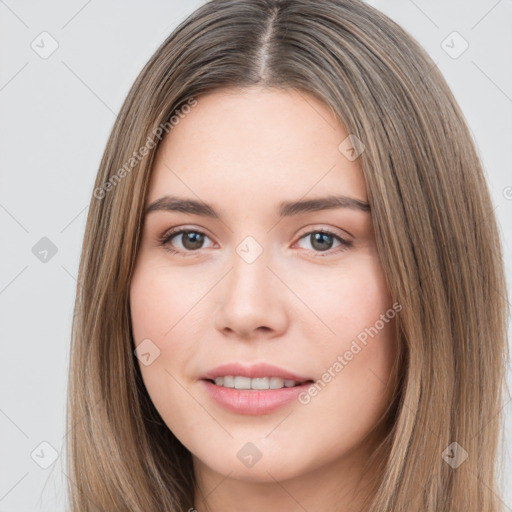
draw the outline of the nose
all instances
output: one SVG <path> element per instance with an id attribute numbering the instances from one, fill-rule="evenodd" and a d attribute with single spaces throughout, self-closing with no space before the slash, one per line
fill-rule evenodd
<path id="1" fill-rule="evenodd" d="M 246 258 L 243 252 L 235 252 L 231 259 L 232 267 L 218 288 L 219 305 L 215 313 L 214 323 L 216 328 L 225 335 L 238 339 L 249 340 L 257 338 L 273 338 L 282 334 L 286 330 L 289 320 L 286 312 L 290 310 L 286 305 L 287 297 L 286 288 L 276 276 L 275 268 L 270 269 L 268 254 L 264 251 L 253 262 L 251 258 Z"/>

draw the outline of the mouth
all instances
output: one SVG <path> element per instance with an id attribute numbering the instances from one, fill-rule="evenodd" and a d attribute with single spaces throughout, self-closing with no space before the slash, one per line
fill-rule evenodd
<path id="1" fill-rule="evenodd" d="M 269 414 L 287 405 L 297 402 L 297 398 L 301 393 L 305 393 L 314 380 L 273 365 L 261 364 L 247 366 L 237 363 L 233 363 L 218 367 L 202 375 L 199 380 L 203 383 L 204 389 L 208 397 L 214 402 L 226 410 L 239 415 L 262 415 Z"/>
<path id="2" fill-rule="evenodd" d="M 267 415 L 293 403 L 298 404 L 298 397 L 306 392 L 313 381 L 311 379 L 299 381 L 277 377 L 257 377 L 251 378 L 226 375 L 226 376 L 200 380 L 208 397 L 219 406 L 232 413 L 239 415 Z"/>
<path id="3" fill-rule="evenodd" d="M 261 391 L 295 387 L 314 382 L 311 379 L 303 380 L 286 379 L 279 377 L 256 377 L 252 378 L 243 376 L 235 376 L 227 375 L 209 379 L 203 379 L 219 387 L 240 390 L 244 390 Z"/>

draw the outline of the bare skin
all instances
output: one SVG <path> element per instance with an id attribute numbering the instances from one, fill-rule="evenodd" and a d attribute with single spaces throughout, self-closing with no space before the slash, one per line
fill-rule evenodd
<path id="1" fill-rule="evenodd" d="M 376 247 L 370 212 L 342 206 L 278 218 L 278 203 L 342 195 L 367 203 L 367 188 L 358 158 L 352 161 L 337 148 L 348 135 L 327 106 L 303 92 L 254 88 L 239 90 L 222 90 L 198 99 L 198 105 L 180 121 L 159 147 L 151 178 L 147 206 L 170 194 L 211 204 L 222 219 L 184 212 L 158 210 L 147 213 L 130 293 L 133 332 L 136 345 L 149 338 L 161 352 L 151 365 L 140 365 L 147 392 L 167 425 L 192 454 L 198 485 L 194 506 L 199 512 L 306 511 L 359 511 L 366 486 L 375 476 L 370 472 L 363 474 L 362 467 L 379 440 L 367 438 L 390 402 L 396 348 L 395 321 L 388 314 L 377 333 L 351 351 L 355 339 L 393 308 Z M 217 366 L 235 361 L 247 365 L 266 362 L 326 385 L 267 414 L 249 415 L 226 410 L 207 394 L 201 375 Z M 179 233 L 163 245 L 158 241 L 173 227 L 204 234 L 202 244 Z M 262 458 L 249 468 L 237 455 L 250 442 Z M 319 229 L 333 232 L 315 243 Z M 241 247 L 257 258 L 248 262 Z"/>

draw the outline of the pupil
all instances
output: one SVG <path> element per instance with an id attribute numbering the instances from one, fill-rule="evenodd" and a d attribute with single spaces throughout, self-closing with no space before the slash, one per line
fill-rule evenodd
<path id="1" fill-rule="evenodd" d="M 330 249 L 332 245 L 332 240 L 329 241 L 331 238 L 331 235 L 323 233 L 317 233 L 310 235 L 313 237 L 312 240 L 312 246 L 322 251 Z M 325 244 L 327 238 L 327 247 Z"/>
<path id="2" fill-rule="evenodd" d="M 203 235 L 199 233 L 195 232 L 186 232 L 185 235 L 184 242 L 184 246 L 189 249 L 196 249 L 200 248 L 203 242 Z"/>

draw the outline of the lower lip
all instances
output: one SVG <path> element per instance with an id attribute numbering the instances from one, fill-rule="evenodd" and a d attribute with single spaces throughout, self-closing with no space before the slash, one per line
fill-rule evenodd
<path id="1" fill-rule="evenodd" d="M 308 382 L 301 385 L 288 388 L 273 389 L 265 390 L 240 390 L 233 388 L 227 388 L 222 386 L 218 386 L 207 380 L 201 380 L 210 396 L 216 403 L 228 410 L 239 414 L 254 415 L 268 414 L 282 407 L 296 399 L 300 393 L 304 392 L 311 386 L 312 382 Z"/>

